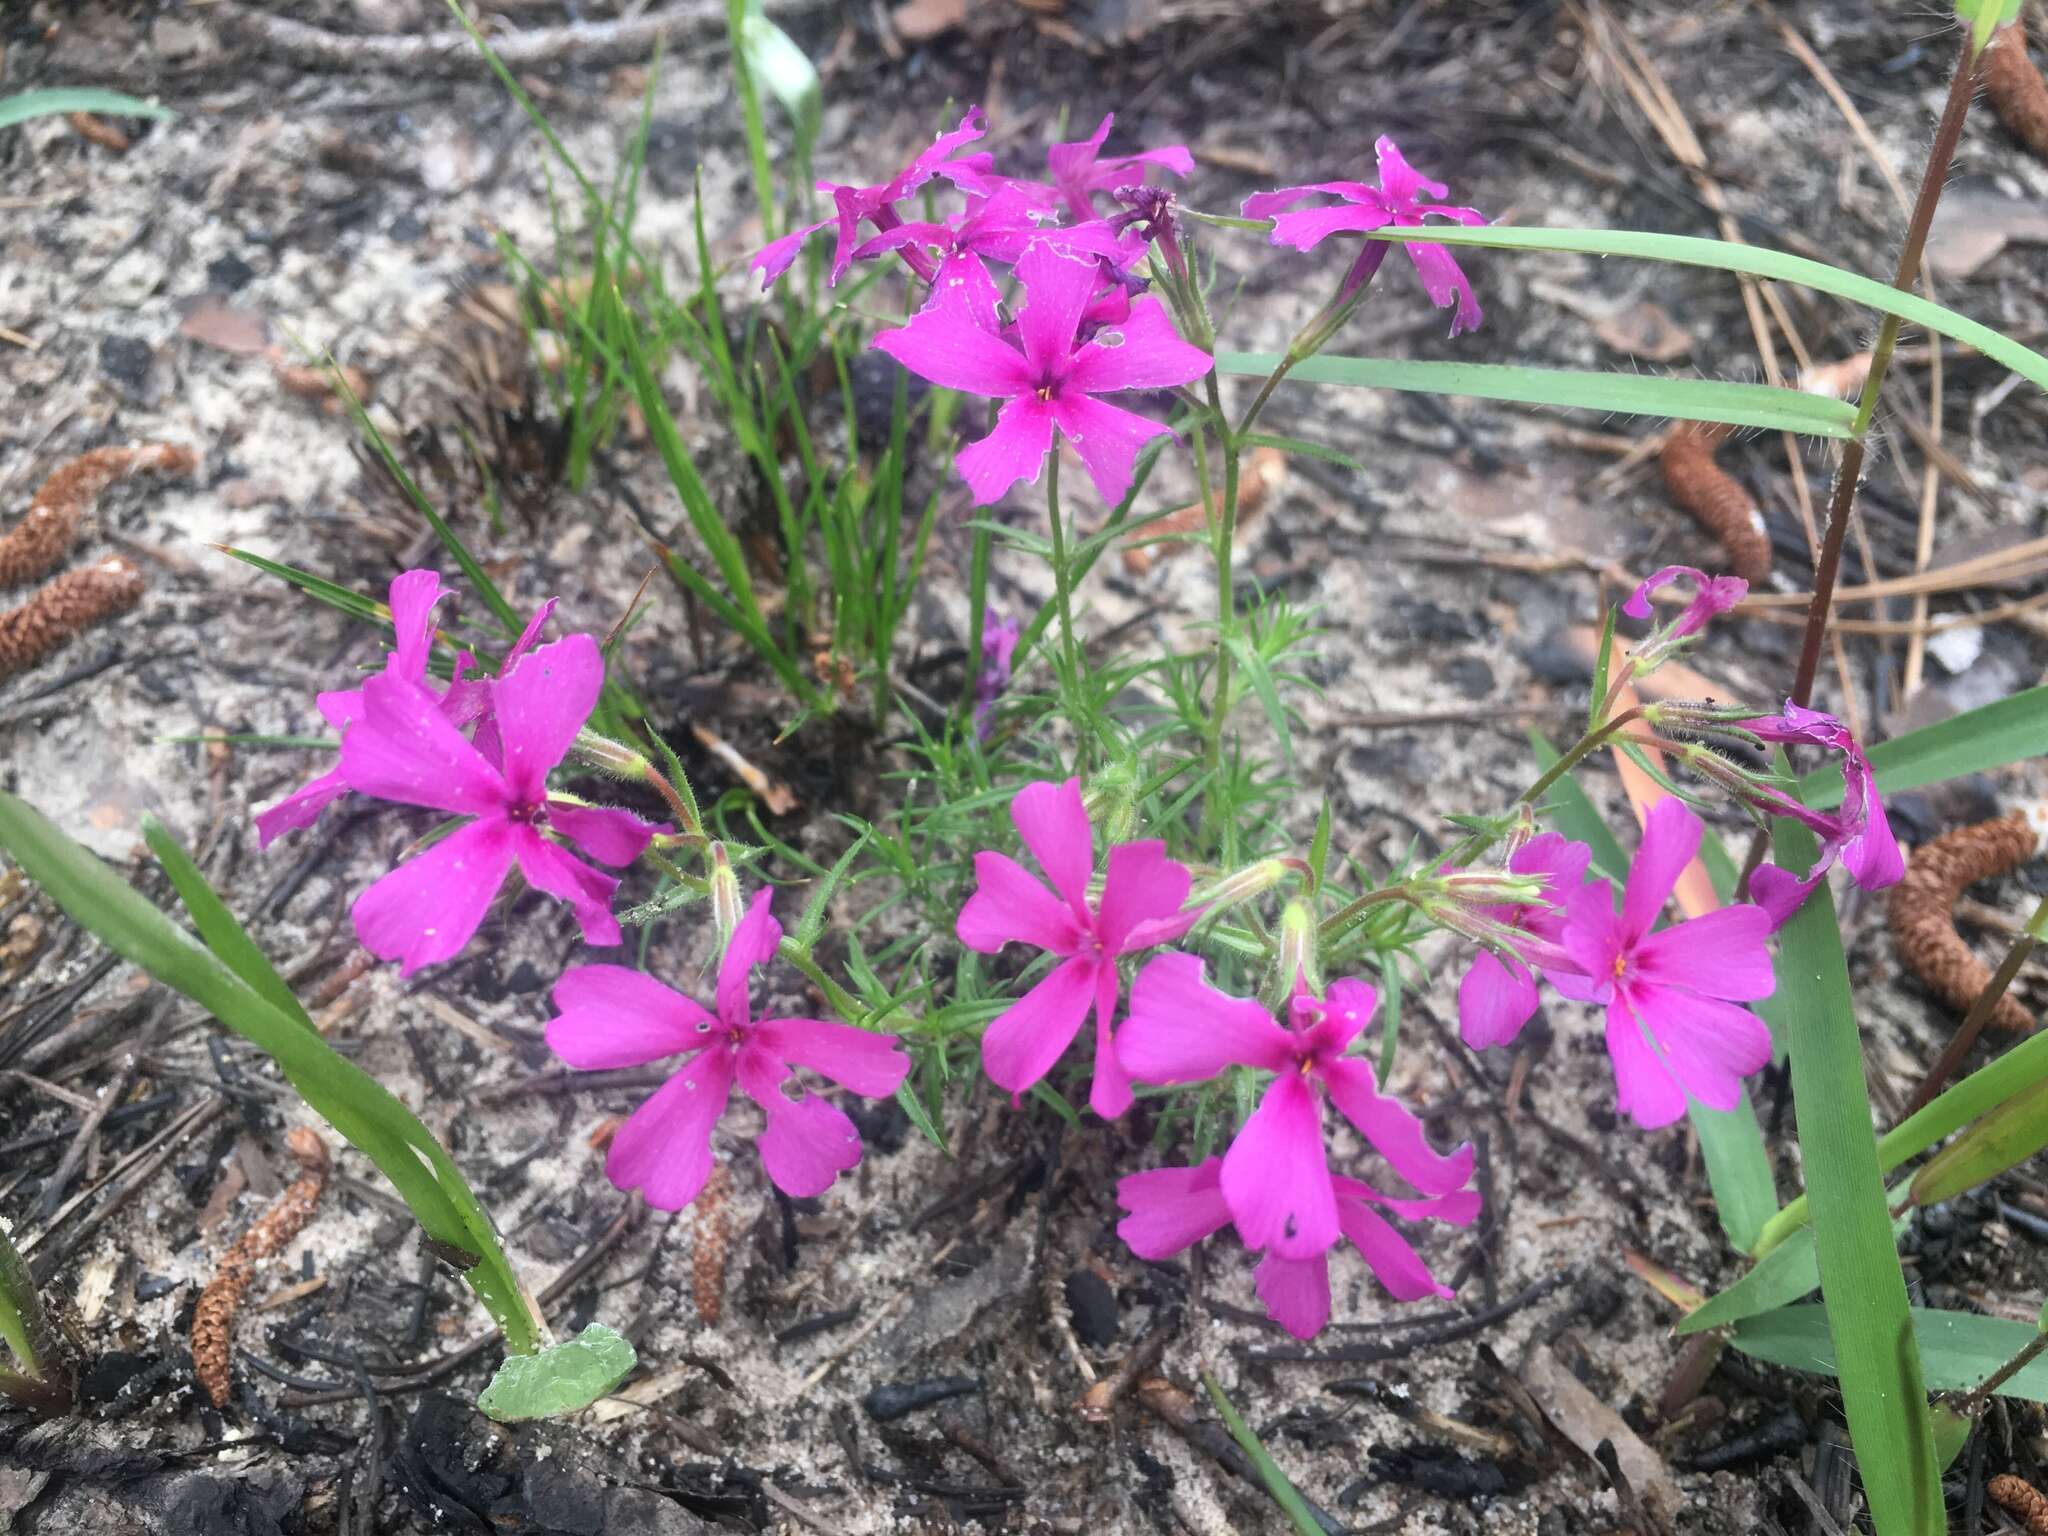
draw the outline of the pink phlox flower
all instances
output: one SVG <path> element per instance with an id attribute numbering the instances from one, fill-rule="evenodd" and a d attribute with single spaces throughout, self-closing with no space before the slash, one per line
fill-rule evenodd
<path id="1" fill-rule="evenodd" d="M 1505 956 L 1481 947 L 1461 982 L 1458 994 L 1461 1039 L 1475 1050 L 1511 1043 L 1535 1012 L 1539 1002 L 1535 969 L 1553 977 L 1574 970 L 1562 948 L 1566 903 L 1585 882 L 1591 854 L 1589 846 L 1551 831 L 1530 839 L 1511 855 L 1507 866 L 1509 873 L 1542 877 L 1546 902 L 1480 907 L 1481 920 L 1534 941 L 1525 947 L 1505 941 L 1514 952 Z"/>
<path id="2" fill-rule="evenodd" d="M 1771 918 L 1754 904 L 1729 907 L 1654 929 L 1680 875 L 1698 851 L 1703 824 L 1681 801 L 1666 798 L 1651 809 L 1617 915 L 1607 885 L 1591 883 L 1570 898 L 1562 939 L 1564 947 L 1588 980 L 1582 999 L 1607 1006 L 1606 1039 L 1616 1078 L 1619 1108 L 1647 1129 L 1669 1125 L 1683 1114 L 1688 1095 L 1710 1108 L 1727 1111 L 1736 1105 L 1744 1078 L 1771 1060 L 1771 1034 L 1761 1018 L 1734 1004 L 1768 997 L 1776 985 L 1767 945 Z"/>
<path id="3" fill-rule="evenodd" d="M 974 716 L 977 737 L 985 741 L 991 733 L 994 706 L 1010 682 L 1013 654 L 1021 633 L 1018 621 L 1000 616 L 991 609 L 985 612 L 981 646 L 981 669 L 976 678 L 976 705 Z"/>
<path id="4" fill-rule="evenodd" d="M 988 850 L 975 855 L 977 888 L 956 919 L 957 936 L 967 948 L 994 955 L 1012 940 L 1049 951 L 1061 962 L 986 1027 L 981 1044 L 984 1069 L 996 1084 L 1016 1097 L 1044 1077 L 1071 1043 L 1092 1006 L 1095 1020 L 1094 1070 L 1089 1103 L 1105 1120 L 1120 1116 L 1133 1102 L 1130 1082 L 1112 1046 L 1112 1025 L 1121 990 L 1117 959 L 1179 939 L 1199 917 L 1201 910 L 1183 910 L 1193 881 L 1187 868 L 1166 856 L 1164 843 L 1155 839 L 1120 844 L 1110 848 L 1102 895 L 1091 905 L 1088 888 L 1094 865 L 1094 839 L 1077 778 L 1060 783 L 1038 782 L 1019 790 L 1009 809 L 1020 836 L 1051 883 L 1052 891 L 1009 856 Z"/>
<path id="5" fill-rule="evenodd" d="M 1712 619 L 1730 610 L 1747 596 L 1748 582 L 1732 575 L 1710 576 L 1696 568 L 1672 564 L 1657 571 L 1639 585 L 1621 608 L 1624 613 L 1639 620 L 1651 618 L 1653 611 L 1651 596 L 1656 590 L 1677 580 L 1685 580 L 1695 589 L 1693 598 L 1672 623 L 1664 637 L 1667 642 L 1688 638 L 1704 629 Z"/>
<path id="6" fill-rule="evenodd" d="M 1812 827 L 1820 838 L 1820 856 L 1803 878 L 1775 865 L 1764 865 L 1753 874 L 1751 888 L 1756 901 L 1780 927 L 1838 861 L 1862 889 L 1874 891 L 1894 885 L 1904 876 L 1905 863 L 1877 789 L 1874 769 L 1851 731 L 1837 717 L 1797 705 L 1788 698 L 1781 714 L 1730 722 L 1769 742 L 1811 744 L 1841 755 L 1844 786 L 1842 805 L 1832 816 L 1799 807 L 1787 810 Z"/>
<path id="7" fill-rule="evenodd" d="M 1130 1013 L 1118 1037 L 1118 1054 L 1128 1075 L 1142 1082 L 1173 1084 L 1204 1082 L 1231 1066 L 1253 1067 L 1276 1075 L 1222 1160 L 1220 1189 L 1245 1246 L 1303 1260 L 1325 1253 L 1340 1233 L 1337 1193 L 1324 1151 L 1322 1103 L 1326 1097 L 1403 1179 L 1427 1196 L 1450 1194 L 1469 1182 L 1475 1158 L 1469 1145 L 1445 1156 L 1432 1148 L 1420 1121 L 1398 1101 L 1380 1092 L 1372 1065 L 1346 1051 L 1370 1021 L 1377 1004 L 1376 988 L 1358 979 L 1333 982 L 1322 999 L 1298 985 L 1284 1028 L 1254 999 L 1229 996 L 1207 983 L 1199 957 L 1170 952 L 1148 962 L 1133 988 Z"/>
<path id="8" fill-rule="evenodd" d="M 711 1136 L 736 1083 L 764 1112 L 767 1124 L 755 1142 L 766 1172 L 777 1188 L 799 1199 L 820 1194 L 862 1157 L 858 1131 L 841 1109 L 807 1090 L 793 1100 L 786 1091 L 797 1067 L 806 1068 L 856 1094 L 874 1099 L 894 1093 L 911 1066 L 896 1037 L 826 1020 L 751 1016 L 750 972 L 775 954 L 783 932 L 769 910 L 771 891 L 759 892 L 737 927 L 720 965 L 713 1012 L 638 970 L 599 963 L 565 971 L 552 992 L 558 1013 L 546 1026 L 547 1045 L 570 1066 L 585 1070 L 637 1066 L 680 1054 L 688 1058 L 615 1132 L 608 1151 L 605 1174 L 620 1190 L 640 1190 L 655 1209 L 679 1210 L 697 1197 L 713 1167 Z"/>
<path id="9" fill-rule="evenodd" d="M 385 670 L 415 686 L 425 687 L 435 628 L 432 611 L 449 592 L 441 586 L 438 573 L 423 569 L 406 571 L 393 578 L 387 593 L 394 631 L 394 647 L 387 657 Z M 350 791 L 339 767 L 321 775 L 255 816 L 260 848 L 266 848 L 281 835 L 313 825 L 326 806 Z M 357 688 L 322 692 L 316 701 L 319 711 L 332 727 L 344 733 L 362 716 L 363 690 Z"/>
<path id="10" fill-rule="evenodd" d="M 1102 219 L 1065 227 L 1057 224 L 1053 214 L 1021 188 L 1006 183 L 987 196 L 969 196 L 964 210 L 947 223 L 905 222 L 876 234 L 853 251 L 851 259 L 862 260 L 905 247 L 917 247 L 938 258 L 941 278 L 957 262 L 973 258 L 1013 264 L 1034 241 L 1041 239 L 1067 249 L 1120 259 L 1128 266 L 1131 249 Z"/>
<path id="11" fill-rule="evenodd" d="M 1423 227 L 1431 215 L 1472 227 L 1489 222 L 1477 209 L 1422 201 L 1421 193 L 1439 199 L 1447 195 L 1447 186 L 1419 175 L 1406 161 L 1392 139 L 1382 136 L 1376 141 L 1380 186 L 1354 181 L 1336 181 L 1283 188 L 1246 197 L 1241 212 L 1247 218 L 1275 220 L 1269 243 L 1307 251 L 1334 233 L 1369 232 L 1390 226 L 1405 228 Z M 1450 335 L 1478 328 L 1483 315 L 1469 282 L 1449 250 L 1438 243 L 1404 242 L 1404 247 L 1432 303 L 1439 308 L 1456 306 Z M 1353 277 L 1346 282 L 1346 297 L 1370 277 L 1384 255 L 1386 242 L 1369 242 Z M 1294 205 L 1314 196 L 1336 197 L 1340 202 L 1289 212 Z"/>
<path id="12" fill-rule="evenodd" d="M 1462 1228 L 1476 1219 L 1481 1203 L 1478 1191 L 1464 1190 L 1435 1198 L 1403 1199 L 1386 1196 L 1356 1179 L 1333 1176 L 1339 1230 L 1359 1251 L 1374 1275 L 1397 1301 L 1411 1301 L 1432 1295 L 1449 1300 L 1454 1292 L 1436 1282 L 1410 1243 L 1379 1213 L 1384 1209 L 1406 1220 L 1437 1219 Z M 1212 1156 L 1196 1167 L 1167 1167 L 1125 1176 L 1118 1184 L 1117 1203 L 1128 1213 L 1119 1223 L 1118 1234 L 1138 1257 L 1155 1262 L 1171 1258 L 1233 1221 L 1221 1187 L 1223 1160 Z M 1255 1271 L 1255 1287 L 1270 1315 L 1298 1339 L 1312 1338 L 1327 1322 L 1330 1310 L 1328 1253 L 1293 1260 L 1268 1251 Z"/>
<path id="13" fill-rule="evenodd" d="M 763 292 L 788 271 L 808 237 L 829 225 L 836 228 L 837 237 L 829 281 L 833 286 L 842 280 L 856 254 L 860 225 L 865 221 L 885 232 L 901 222 L 894 206 L 937 176 L 942 176 L 965 192 L 986 196 L 997 190 L 991 176 L 993 159 L 985 153 L 955 157 L 955 152 L 986 134 L 986 118 L 978 107 L 970 107 L 955 129 L 939 134 L 934 142 L 887 182 L 859 188 L 819 180 L 816 189 L 832 196 L 834 216 L 794 230 L 756 252 L 748 267 L 761 274 Z"/>
<path id="14" fill-rule="evenodd" d="M 1087 220 L 1097 217 L 1093 194 L 1107 192 L 1143 180 L 1145 166 L 1157 165 L 1184 179 L 1193 173 L 1193 159 L 1186 146 L 1172 145 L 1128 155 L 1103 157 L 1100 152 L 1115 121 L 1114 113 L 1106 114 L 1088 139 L 1049 146 L 1047 160 L 1053 187 L 1076 219 Z"/>
<path id="15" fill-rule="evenodd" d="M 1168 427 L 1096 398 L 1111 391 L 1169 388 L 1202 377 L 1214 365 L 1210 355 L 1180 339 L 1161 303 L 1150 295 L 1131 303 L 1127 319 L 1084 342 L 1077 336 L 1084 313 L 1097 290 L 1098 261 L 1034 241 L 1015 264 L 1028 296 L 1017 323 L 1019 345 L 1013 346 L 989 329 L 966 287 L 935 286 L 931 300 L 905 327 L 881 333 L 873 343 L 912 371 L 939 385 L 1005 401 L 992 434 L 964 448 L 955 461 L 979 505 L 991 504 L 1018 481 L 1035 481 L 1058 432 L 1072 442 L 1101 497 L 1114 506 L 1128 490 L 1139 450 Z"/>
<path id="16" fill-rule="evenodd" d="M 502 764 L 502 748 L 494 712 L 492 678 L 476 671 L 476 658 L 465 650 L 458 658 L 455 675 L 443 699 L 443 713 L 460 728 L 474 727 L 470 740 L 494 767 Z M 560 601 L 551 597 L 543 602 L 499 665 L 499 676 L 508 675 L 533 648 Z"/>
<path id="17" fill-rule="evenodd" d="M 514 863 L 532 886 L 570 903 L 588 943 L 617 944 L 622 934 L 608 904 L 619 880 L 582 862 L 547 834 L 551 831 L 608 865 L 629 865 L 661 828 L 620 809 L 586 806 L 548 792 L 546 778 L 567 753 L 603 688 L 605 664 L 592 636 L 574 635 L 532 651 L 490 687 L 503 761 L 494 764 L 447 718 L 434 694 L 388 671 L 364 683 L 362 713 L 343 736 L 340 771 L 349 788 L 373 797 L 469 817 L 468 822 L 363 891 L 352 908 L 358 937 L 379 958 L 399 961 L 403 975 L 457 954 L 471 938 Z"/>

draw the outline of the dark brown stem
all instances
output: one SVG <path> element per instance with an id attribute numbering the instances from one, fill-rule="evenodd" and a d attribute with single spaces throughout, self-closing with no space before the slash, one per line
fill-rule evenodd
<path id="1" fill-rule="evenodd" d="M 1858 407 L 1853 436 L 1846 446 L 1830 498 L 1830 509 L 1792 693 L 1793 701 L 1803 706 L 1809 704 L 1843 547 L 1863 463 L 1865 438 L 1897 340 L 1901 321 L 1889 314 L 1882 322 Z M 1982 72 L 1983 54 L 1972 55 L 1967 36 L 1960 51 L 1949 94 L 1930 150 L 1892 285 L 1908 292 L 1917 277 L 1932 221 Z"/>

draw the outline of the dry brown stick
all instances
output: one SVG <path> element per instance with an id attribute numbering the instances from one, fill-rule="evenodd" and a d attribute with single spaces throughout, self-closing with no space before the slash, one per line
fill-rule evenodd
<path id="1" fill-rule="evenodd" d="M 0 538 L 0 587 L 16 585 L 37 579 L 56 567 L 75 542 L 84 514 L 103 490 L 136 473 L 189 474 L 197 463 L 192 450 L 177 444 L 152 443 L 95 448 L 60 466 L 43 481 L 22 521 Z"/>
<path id="2" fill-rule="evenodd" d="M 2034 155 L 2048 160 L 2048 85 L 2028 56 L 2023 24 L 2016 20 L 1988 45 L 1984 79 L 1985 92 L 2001 123 Z"/>
<path id="3" fill-rule="evenodd" d="M 404 75 L 435 75 L 485 72 L 487 67 L 472 38 L 460 29 L 412 35 L 388 34 L 348 35 L 225 0 L 213 9 L 229 38 L 269 56 L 309 68 L 374 71 Z M 497 59 L 510 69 L 637 62 L 691 34 L 722 31 L 727 8 L 714 0 L 699 0 L 648 15 L 502 33 L 488 39 Z M 810 6 L 777 6 L 781 14 Z"/>
<path id="4" fill-rule="evenodd" d="M 27 669 L 80 634 L 136 606 L 146 587 L 141 571 L 123 556 L 115 555 L 83 568 L 69 571 L 35 591 L 24 604 L 0 614 L 0 679 Z"/>
<path id="5" fill-rule="evenodd" d="M 1719 540 L 1728 553 L 1731 570 L 1755 587 L 1769 579 L 1772 560 L 1771 543 L 1757 504 L 1740 482 L 1716 465 L 1713 452 L 1731 430 L 1723 424 L 1680 424 L 1668 433 L 1660 457 L 1665 482 L 1674 500 Z"/>
<path id="6" fill-rule="evenodd" d="M 1954 912 L 1956 901 L 1971 884 L 2018 867 L 2038 852 L 2041 831 L 2029 813 L 2017 813 L 1953 831 L 1913 851 L 1904 877 L 1890 894 L 1887 921 L 1900 963 L 1957 1011 L 1968 1013 L 1991 979 L 1991 969 L 1956 932 Z M 2035 1020 L 2010 994 L 1999 997 L 1990 1019 L 2003 1030 L 2019 1032 L 2032 1029 Z"/>
<path id="7" fill-rule="evenodd" d="M 197 1302 L 190 1330 L 195 1374 L 216 1408 L 225 1408 L 231 1395 L 232 1328 L 235 1312 L 253 1280 L 257 1262 L 280 1251 L 303 1228 L 316 1207 L 329 1170 L 329 1154 L 322 1139 L 307 1127 L 291 1130 L 286 1144 L 303 1171 L 273 1206 L 232 1245 Z"/>

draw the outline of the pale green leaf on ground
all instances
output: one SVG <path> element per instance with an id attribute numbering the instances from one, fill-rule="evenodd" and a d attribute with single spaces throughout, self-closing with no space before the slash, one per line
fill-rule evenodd
<path id="1" fill-rule="evenodd" d="M 508 1356 L 477 1401 L 484 1414 L 499 1422 L 560 1416 L 582 1410 L 617 1386 L 637 1363 L 634 1348 L 619 1332 L 602 1323 L 591 1323 L 578 1337 L 549 1346 L 536 1354 Z"/>
<path id="2" fill-rule="evenodd" d="M 0 129 L 39 117 L 80 112 L 170 120 L 178 115 L 170 109 L 114 90 L 88 87 L 61 87 L 22 92 L 0 99 Z"/>

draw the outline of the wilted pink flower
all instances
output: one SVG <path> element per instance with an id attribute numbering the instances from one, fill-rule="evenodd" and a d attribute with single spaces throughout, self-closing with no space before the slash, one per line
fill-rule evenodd
<path id="1" fill-rule="evenodd" d="M 1756 902 L 1770 914 L 1775 927 L 1784 923 L 1839 860 L 1860 887 L 1874 891 L 1896 884 L 1905 873 L 1905 863 L 1885 813 L 1870 762 L 1846 725 L 1834 716 L 1797 705 L 1788 699 L 1780 715 L 1735 720 L 1729 723 L 1772 743 L 1808 743 L 1841 754 L 1845 793 L 1839 810 L 1829 815 L 1790 805 L 1785 809 L 1814 828 L 1821 841 L 1819 858 L 1803 878 L 1774 865 L 1761 866 L 1754 874 L 1750 886 Z"/>
<path id="2" fill-rule="evenodd" d="M 503 759 L 495 764 L 459 733 L 431 693 L 388 671 L 365 681 L 362 711 L 343 736 L 340 772 L 348 787 L 377 798 L 469 816 L 472 820 L 364 890 L 352 908 L 358 937 L 378 957 L 400 962 L 403 975 L 458 953 L 473 934 L 514 863 L 532 886 L 571 903 L 587 942 L 616 945 L 622 936 L 608 905 L 619 880 L 580 861 L 545 833 L 558 834 L 607 864 L 629 865 L 660 829 L 623 810 L 581 805 L 548 792 L 546 778 L 565 756 L 598 698 L 606 670 L 596 643 L 589 635 L 575 635 L 533 651 L 489 687 Z"/>
<path id="3" fill-rule="evenodd" d="M 1309 184 L 1251 195 L 1241 205 L 1244 217 L 1275 220 L 1269 243 L 1307 251 L 1336 232 L 1371 232 L 1389 226 L 1407 228 L 1423 227 L 1428 216 L 1440 216 L 1468 226 L 1485 225 L 1486 217 L 1475 209 L 1421 201 L 1420 193 L 1442 199 L 1448 188 L 1413 171 L 1391 139 L 1382 135 L 1376 143 L 1381 185 L 1350 181 Z M 1436 243 L 1402 242 L 1433 304 L 1440 309 L 1456 304 L 1450 335 L 1477 328 L 1483 315 L 1468 281 L 1447 247 Z M 1347 298 L 1373 276 L 1385 255 L 1387 242 L 1368 241 L 1345 284 L 1341 298 Z M 1292 206 L 1318 194 L 1336 197 L 1340 202 L 1287 213 Z"/>
<path id="4" fill-rule="evenodd" d="M 976 705 L 974 716 L 977 737 L 985 741 L 991 733 L 994 706 L 1010 680 L 1013 653 L 1020 637 L 1020 627 L 1017 621 L 999 616 L 992 609 L 985 612 L 981 648 L 982 667 L 976 678 Z"/>
<path id="5" fill-rule="evenodd" d="M 1100 151 L 1114 123 L 1114 113 L 1105 115 L 1092 135 L 1084 140 L 1052 145 L 1048 150 L 1048 167 L 1055 190 L 1076 219 L 1087 220 L 1097 217 L 1092 194 L 1109 191 L 1143 180 L 1145 166 L 1157 165 L 1184 179 L 1193 173 L 1193 159 L 1185 146 L 1172 145 L 1124 156 L 1100 157 Z"/>
<path id="6" fill-rule="evenodd" d="M 1709 576 L 1696 568 L 1672 564 L 1657 571 L 1639 585 L 1621 608 L 1624 613 L 1636 619 L 1649 619 L 1653 611 L 1651 596 L 1658 589 L 1676 580 L 1684 579 L 1694 587 L 1695 595 L 1678 617 L 1654 637 L 1665 645 L 1697 635 L 1715 617 L 1730 610 L 1747 596 L 1748 582 L 1735 576 Z"/>
<path id="7" fill-rule="evenodd" d="M 1380 1093 L 1371 1064 L 1345 1052 L 1371 1019 L 1378 1000 L 1375 988 L 1357 979 L 1333 982 L 1322 999 L 1298 985 L 1283 1029 L 1256 1000 L 1227 995 L 1206 983 L 1200 958 L 1171 952 L 1149 961 L 1134 986 L 1130 1013 L 1117 1039 L 1118 1055 L 1131 1078 L 1159 1084 L 1200 1083 L 1237 1064 L 1277 1074 L 1221 1162 L 1220 1189 L 1245 1246 L 1297 1260 L 1322 1255 L 1340 1235 L 1337 1191 L 1325 1157 L 1321 1102 L 1326 1096 L 1404 1179 L 1427 1195 L 1447 1195 L 1467 1184 L 1475 1161 L 1469 1145 L 1447 1156 L 1431 1148 L 1421 1122 L 1397 1101 Z"/>
<path id="8" fill-rule="evenodd" d="M 1130 487 L 1136 456 L 1146 442 L 1169 431 L 1165 426 L 1094 398 L 1109 391 L 1166 388 L 1206 375 L 1214 360 L 1179 338 L 1158 299 L 1147 296 L 1131 304 L 1127 321 L 1082 343 L 1077 337 L 1082 318 L 1098 286 L 1099 261 L 1034 241 L 1014 268 L 1029 295 L 1016 325 L 1021 351 L 984 326 L 967 285 L 936 284 L 930 301 L 907 326 L 878 335 L 873 343 L 912 371 L 942 386 L 1005 401 L 993 433 L 963 449 L 955 462 L 980 505 L 992 503 L 1019 480 L 1035 481 L 1057 430 L 1073 443 L 1100 495 L 1115 505 Z"/>
<path id="9" fill-rule="evenodd" d="M 1550 963 L 1560 953 L 1566 902 L 1585 882 L 1591 848 L 1552 831 L 1533 838 L 1512 853 L 1507 868 L 1511 874 L 1541 877 L 1545 902 L 1482 908 L 1479 915 L 1493 925 L 1535 939 L 1533 962 L 1550 973 L 1567 968 Z M 1482 947 L 1462 980 L 1458 992 L 1461 1039 L 1475 1050 L 1511 1043 L 1535 1011 L 1540 1001 L 1534 973 L 1521 954 L 1502 955 Z"/>
<path id="10" fill-rule="evenodd" d="M 1448 1300 L 1454 1293 L 1436 1282 L 1415 1249 L 1375 1208 L 1383 1208 L 1407 1220 L 1439 1219 L 1463 1227 L 1476 1218 L 1481 1204 L 1477 1191 L 1465 1190 L 1436 1198 L 1396 1200 L 1358 1181 L 1333 1175 L 1339 1231 L 1357 1247 L 1377 1279 L 1397 1301 L 1412 1301 L 1432 1294 Z M 1119 1181 L 1117 1199 L 1127 1214 L 1117 1227 L 1119 1235 L 1139 1258 L 1154 1261 L 1170 1258 L 1229 1224 L 1233 1218 L 1221 1191 L 1222 1160 L 1212 1157 L 1196 1167 L 1168 1167 L 1130 1175 Z M 1326 1324 L 1330 1309 L 1328 1253 L 1292 1260 L 1268 1251 L 1255 1271 L 1255 1287 L 1271 1316 L 1297 1338 L 1310 1338 Z"/>
<path id="11" fill-rule="evenodd" d="M 991 850 L 976 854 L 977 890 L 960 911 L 955 930 L 964 946 L 991 955 L 1013 940 L 1062 956 L 1060 963 L 987 1027 L 982 1040 L 983 1065 L 990 1078 L 1014 1097 L 1042 1079 L 1070 1045 L 1092 1005 L 1095 1018 L 1094 1072 L 1089 1104 L 1106 1120 L 1121 1115 L 1132 1101 L 1130 1083 L 1112 1047 L 1112 1022 L 1121 995 L 1117 959 L 1178 939 L 1200 916 L 1199 910 L 1182 911 L 1192 883 L 1188 869 L 1165 856 L 1165 843 L 1150 839 L 1111 847 L 1101 898 L 1091 906 L 1088 887 L 1094 866 L 1093 834 L 1076 779 L 1029 784 L 1012 799 L 1011 814 L 1020 836 L 1052 884 L 1051 892 L 1014 859 Z"/>
<path id="12" fill-rule="evenodd" d="M 943 176 L 965 191 L 985 195 L 996 190 L 988 176 L 993 158 L 985 153 L 954 158 L 954 152 L 986 134 L 986 119 L 978 107 L 970 107 L 954 130 L 938 135 L 934 143 L 888 181 L 874 186 L 852 187 L 819 180 L 817 190 L 829 193 L 834 201 L 834 217 L 790 232 L 758 251 L 748 266 L 761 274 L 764 292 L 792 265 L 806 239 L 829 224 L 836 227 L 837 239 L 829 280 L 834 285 L 843 278 L 856 254 L 859 226 L 865 220 L 884 232 L 901 222 L 894 206 L 936 176 Z"/>
<path id="13" fill-rule="evenodd" d="M 1681 874 L 1694 857 L 1703 834 L 1700 819 L 1677 799 L 1664 799 L 1650 811 L 1617 916 L 1608 886 L 1597 881 L 1584 887 L 1569 901 L 1562 945 L 1588 980 L 1568 994 L 1607 1007 L 1606 1039 L 1616 1076 L 1619 1108 L 1647 1129 L 1668 1125 L 1683 1114 L 1688 1095 L 1714 1110 L 1734 1108 L 1744 1077 L 1761 1069 L 1772 1058 L 1769 1029 L 1754 1013 L 1733 1004 L 1770 996 L 1776 982 L 1766 944 L 1772 921 L 1758 906 L 1726 907 L 1652 931 Z"/>
<path id="14" fill-rule="evenodd" d="M 785 1091 L 796 1067 L 804 1067 L 865 1098 L 893 1094 L 911 1065 L 895 1038 L 835 1022 L 800 1018 L 752 1018 L 749 995 L 750 971 L 775 955 L 783 932 L 769 910 L 771 891 L 759 892 L 735 931 L 720 965 L 714 1013 L 636 969 L 600 963 L 564 972 L 552 994 L 559 1014 L 546 1025 L 547 1043 L 566 1062 L 577 1069 L 632 1067 L 688 1052 L 690 1058 L 615 1131 L 607 1156 L 606 1175 L 621 1190 L 640 1189 L 651 1206 L 668 1211 L 683 1208 L 699 1194 L 713 1166 L 711 1136 L 736 1082 L 767 1116 L 756 1144 L 767 1174 L 777 1187 L 793 1197 L 817 1196 L 861 1159 L 859 1132 L 840 1108 L 807 1091 L 794 1100 Z"/>

